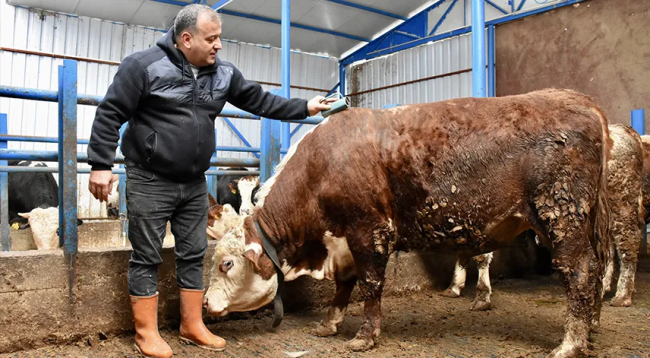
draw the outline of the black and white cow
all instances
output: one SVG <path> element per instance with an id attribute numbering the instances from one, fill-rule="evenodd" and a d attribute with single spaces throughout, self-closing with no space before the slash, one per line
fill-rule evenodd
<path id="1" fill-rule="evenodd" d="M 18 229 L 31 228 L 33 236 L 37 249 L 55 249 L 58 245 L 58 223 L 59 219 L 58 202 L 58 186 L 52 173 L 14 172 L 8 174 L 9 224 Z M 9 161 L 8 166 L 47 167 L 45 163 L 26 161 Z M 78 218 L 78 226 L 82 223 Z"/>
<path id="2" fill-rule="evenodd" d="M 251 204 L 255 189 L 259 189 L 259 176 L 255 175 L 237 174 L 228 174 L 218 178 L 217 183 L 217 203 L 221 205 L 229 204 L 238 213 L 250 214 L 252 211 L 252 206 Z M 228 168 L 223 170 L 230 171 L 246 171 L 249 169 L 243 168 Z"/>

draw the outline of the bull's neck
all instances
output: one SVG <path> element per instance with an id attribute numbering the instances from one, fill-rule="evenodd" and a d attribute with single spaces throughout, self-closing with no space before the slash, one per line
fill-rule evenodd
<path id="1" fill-rule="evenodd" d="M 260 226 L 269 241 L 275 248 L 277 252 L 278 258 L 281 262 L 284 260 L 291 260 L 291 256 L 296 252 L 296 246 L 291 238 L 296 236 L 293 233 L 290 223 L 284 220 L 284 218 L 290 218 L 296 213 L 284 212 L 281 208 L 277 208 L 272 205 L 267 206 L 268 202 L 264 206 L 257 210 L 253 218 Z"/>

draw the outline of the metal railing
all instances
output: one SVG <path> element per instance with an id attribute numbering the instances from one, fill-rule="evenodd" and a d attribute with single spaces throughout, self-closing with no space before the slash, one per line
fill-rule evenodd
<path id="1" fill-rule="evenodd" d="M 58 123 L 59 133 L 58 137 L 39 137 L 7 134 L 7 114 L 0 114 L 0 189 L 2 221 L 2 251 L 9 251 L 11 246 L 8 216 L 8 172 L 38 172 L 59 173 L 59 220 L 60 244 L 63 248 L 71 271 L 74 276 L 74 264 L 78 250 L 77 205 L 77 174 L 89 173 L 91 168 L 77 168 L 77 163 L 88 161 L 87 154 L 78 152 L 76 146 L 88 144 L 88 139 L 77 139 L 77 105 L 98 105 L 104 97 L 77 93 L 77 60 L 64 60 L 58 69 L 59 73 L 58 91 L 43 90 L 8 86 L 0 86 L 0 97 L 34 100 L 50 102 L 58 102 Z M 233 167 L 249 167 L 258 168 L 262 166 L 269 168 L 276 164 L 281 152 L 279 143 L 275 143 L 275 138 L 271 138 L 272 145 L 268 145 L 270 134 L 264 130 L 263 120 L 262 142 L 268 142 L 260 148 L 250 148 L 226 146 L 217 146 L 210 163 L 211 167 L 206 173 L 210 190 L 216 196 L 216 176 L 228 174 L 258 174 L 268 177 L 270 170 L 266 174 L 259 171 L 232 171 L 216 170 L 216 166 Z M 6 144 L 10 141 L 49 143 L 58 143 L 58 151 L 22 150 L 8 149 Z M 58 162 L 58 167 L 20 167 L 7 165 L 7 160 L 26 160 Z M 253 114 L 239 110 L 224 109 L 219 116 L 225 117 L 261 120 L 265 119 Z M 260 158 L 221 158 L 216 156 L 217 151 L 248 152 L 260 153 Z M 125 214 L 125 172 L 122 166 L 112 171 L 120 176 L 120 212 Z M 323 121 L 323 117 L 311 117 L 304 120 L 281 120 L 288 123 L 317 124 Z M 113 163 L 124 164 L 124 157 L 118 154 Z M 120 136 L 126 125 L 120 131 Z"/>

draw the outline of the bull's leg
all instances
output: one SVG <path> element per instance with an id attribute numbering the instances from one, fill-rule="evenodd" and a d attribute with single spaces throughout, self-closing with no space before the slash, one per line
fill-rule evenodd
<path id="1" fill-rule="evenodd" d="M 375 226 L 370 231 L 358 226 L 347 235 L 349 247 L 355 262 L 361 295 L 364 299 L 364 313 L 365 319 L 355 337 L 347 344 L 349 349 L 355 351 L 364 351 L 374 347 L 375 339 L 379 336 L 381 329 L 381 295 L 383 290 L 385 278 L 385 271 L 391 249 L 392 243 L 395 237 L 394 228 L 389 224 L 384 224 L 379 227 Z"/>
<path id="2" fill-rule="evenodd" d="M 441 296 L 451 298 L 455 298 L 460 297 L 462 290 L 465 286 L 466 279 L 466 275 L 467 259 L 459 257 L 458 255 L 456 263 L 453 277 L 449 287 L 444 291 L 440 293 Z"/>
<path id="3" fill-rule="evenodd" d="M 351 294 L 356 284 L 357 280 L 356 276 L 346 279 L 342 279 L 337 276 L 336 279 L 336 286 L 337 288 L 335 296 L 328 310 L 326 319 L 320 322 L 318 326 L 311 331 L 311 334 L 323 337 L 332 336 L 338 333 L 338 329 L 343 322 L 347 311 L 347 307 L 350 299 Z"/>
<path id="4" fill-rule="evenodd" d="M 556 255 L 555 263 L 558 269 L 563 275 L 568 301 L 567 317 L 565 323 L 565 334 L 561 345 L 551 353 L 550 357 L 577 357 L 587 355 L 589 334 L 595 311 L 598 310 L 600 293 L 595 291 L 600 287 L 596 284 L 599 264 L 593 251 L 587 243 L 580 245 L 575 245 L 583 240 L 572 237 L 563 240 L 575 242 L 560 243 L 555 251 Z"/>
<path id="5" fill-rule="evenodd" d="M 493 253 L 492 252 L 485 254 L 473 257 L 474 261 L 477 263 L 479 274 L 475 298 L 471 306 L 470 310 L 475 311 L 480 311 L 489 310 L 491 307 L 490 297 L 492 292 L 491 287 L 489 273 L 489 266 L 493 257 Z"/>
<path id="6" fill-rule="evenodd" d="M 617 287 L 616 296 L 611 300 L 611 305 L 617 307 L 627 307 L 632 305 L 632 294 L 634 290 L 635 275 L 638 258 L 638 252 L 640 244 L 641 231 L 636 225 L 630 231 L 624 235 L 618 235 L 616 238 L 616 243 L 618 255 L 620 262 L 620 272 Z M 610 256 L 610 261 L 614 261 L 614 256 Z"/>

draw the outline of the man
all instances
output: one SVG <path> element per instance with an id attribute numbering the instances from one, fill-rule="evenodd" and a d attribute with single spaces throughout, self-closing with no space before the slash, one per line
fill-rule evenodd
<path id="1" fill-rule="evenodd" d="M 240 108 L 261 116 L 278 119 L 302 119 L 330 108 L 329 101 L 320 102 L 324 97 L 318 96 L 309 101 L 298 99 L 287 99 L 264 92 L 259 84 L 245 80 L 240 71 L 231 64 L 218 59 L 216 55 L 221 48 L 221 19 L 210 7 L 203 5 L 189 5 L 181 10 L 176 17 L 173 28 L 157 42 L 157 46 L 128 56 L 122 62 L 102 103 L 98 106 L 88 149 L 89 162 L 92 167 L 88 189 L 97 200 L 106 201 L 114 182 L 111 172 L 121 125 L 128 121 L 121 148 L 126 158 L 127 183 L 126 188 L 130 239 L 133 249 L 128 270 L 128 284 L 136 331 L 136 347 L 143 355 L 153 357 L 170 357 L 173 353 L 170 347 L 159 335 L 157 324 L 157 267 L 162 263 L 161 250 L 167 222 L 171 220 L 171 230 L 175 237 L 176 272 L 180 295 L 181 324 L 180 339 L 210 350 L 224 350 L 226 343 L 222 338 L 212 334 L 202 321 L 203 285 L 203 260 L 207 245 L 206 234 L 208 206 L 207 186 L 204 175 L 215 148 L 214 121 L 227 101 Z"/>

